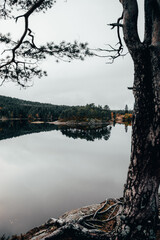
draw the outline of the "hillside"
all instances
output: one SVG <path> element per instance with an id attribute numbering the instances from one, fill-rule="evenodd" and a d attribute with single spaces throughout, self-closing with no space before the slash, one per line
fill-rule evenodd
<path id="1" fill-rule="evenodd" d="M 4 96 L 0 96 L 0 119 L 16 119 L 14 118 L 22 119 L 39 120 L 39 119 L 43 120 L 52 121 L 57 119 L 61 119 L 65 121 L 68 120 L 89 121 L 87 120 L 92 118 L 97 119 L 101 119 L 107 121 L 111 119 L 111 112 L 107 104 L 103 107 L 99 105 L 97 106 L 96 107 L 94 103 L 90 104 L 85 105 L 87 106 L 76 106 L 54 105 L 50 104 L 28 101 Z"/>
<path id="2" fill-rule="evenodd" d="M 38 102 L 34 102 L 25 100 L 23 100 L 16 98 L 8 97 L 0 95 L 0 106 L 13 105 L 17 105 L 30 106 L 34 106 L 39 107 L 37 106 L 51 107 L 55 105 L 43 103 Z"/>
<path id="3" fill-rule="evenodd" d="M 15 98 L 8 97 L 4 96 L 0 96 L 0 118 L 8 118 L 33 119 L 41 119 L 46 120 L 44 119 L 54 120 L 58 118 L 61 113 L 62 112 L 67 109 L 71 107 L 67 106 L 60 105 L 62 106 L 43 103 L 28 101 Z"/>

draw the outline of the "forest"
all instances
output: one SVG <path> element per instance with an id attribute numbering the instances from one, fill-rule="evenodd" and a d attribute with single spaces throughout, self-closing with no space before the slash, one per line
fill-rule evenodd
<path id="1" fill-rule="evenodd" d="M 66 121 L 70 120 L 83 121 L 88 121 L 91 119 L 97 119 L 105 121 L 109 121 L 111 120 L 116 121 L 116 117 L 117 118 L 124 115 L 126 117 L 122 120 L 125 121 L 131 122 L 132 110 L 125 109 L 115 110 L 111 110 L 107 104 L 103 107 L 100 105 L 96 106 L 94 103 L 88 104 L 84 106 L 74 106 L 60 105 L 56 105 L 45 103 L 35 102 L 23 100 L 15 98 L 8 97 L 0 95 L 0 119 L 4 120 L 9 119 L 27 119 L 31 121 L 39 120 L 48 121 L 53 121 L 57 120 Z"/>
<path id="2" fill-rule="evenodd" d="M 14 118 L 23 119 L 36 120 L 53 121 L 58 119 L 69 120 L 80 120 L 78 121 L 94 118 L 101 119 L 107 121 L 111 119 L 111 111 L 107 104 L 103 107 L 99 105 L 97 106 L 96 107 L 94 103 L 90 104 L 85 105 L 87 106 L 73 106 L 57 105 L 35 102 L 27 101 L 9 97 L 4 96 L 0 96 L 0 118 L 3 119 L 16 119 Z"/>
<path id="3" fill-rule="evenodd" d="M 28 119 L 32 120 L 36 119 L 49 120 L 53 120 L 57 119 L 62 112 L 68 108 L 71 108 L 67 106 L 61 106 L 36 102 L 27 101 L 9 97 L 4 96 L 0 96 L 0 118 L 6 119 L 4 118 L 11 119 L 17 118 L 20 119 Z"/>

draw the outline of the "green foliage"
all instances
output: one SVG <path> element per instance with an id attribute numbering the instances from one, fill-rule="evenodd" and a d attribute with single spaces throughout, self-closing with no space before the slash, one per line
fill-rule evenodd
<path id="1" fill-rule="evenodd" d="M 68 109 L 66 109 L 61 113 L 60 118 L 64 119 L 65 120 L 72 120 L 85 121 L 91 119 L 91 118 L 104 120 L 106 121 L 111 119 L 111 113 L 109 107 L 108 107 L 106 111 L 106 108 L 102 108 L 102 106 L 95 106 L 95 105 L 93 102 L 92 104 L 88 104 L 85 106 L 80 106 L 72 107 Z"/>
<path id="2" fill-rule="evenodd" d="M 45 104 L 37 102 L 26 101 L 15 98 L 0 96 L 0 118 L 4 117 L 11 118 L 29 119 L 34 120 L 34 119 L 51 120 L 51 121 L 57 119 L 62 111 L 66 108 L 68 107 L 66 106 L 61 106 L 49 104 Z"/>
<path id="3" fill-rule="evenodd" d="M 26 101 L 15 98 L 0 96 L 0 118 L 4 118 L 5 117 L 10 119 L 11 118 L 27 119 L 32 120 L 38 120 L 40 119 L 46 121 L 53 121 L 58 119 L 59 118 L 64 120 L 68 120 L 87 121 L 87 119 L 95 118 L 107 121 L 111 119 L 111 113 L 109 108 L 108 106 L 106 111 L 106 105 L 104 108 L 101 106 L 96 106 L 92 103 L 93 104 L 88 104 L 85 106 L 71 106 L 46 104 L 37 102 Z"/>

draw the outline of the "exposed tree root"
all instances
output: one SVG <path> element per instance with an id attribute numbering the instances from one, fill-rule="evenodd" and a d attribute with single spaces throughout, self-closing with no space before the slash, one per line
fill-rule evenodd
<path id="1" fill-rule="evenodd" d="M 92 229 L 98 229 L 101 231 L 109 233 L 113 231 L 113 230 L 116 226 L 118 222 L 118 218 L 120 215 L 123 209 L 123 205 L 122 201 L 115 199 L 107 199 L 103 205 L 93 214 L 91 215 L 85 216 L 79 219 L 78 223 L 85 227 L 89 227 Z"/>
<path id="2" fill-rule="evenodd" d="M 43 225 L 39 227 L 33 229 L 24 235 L 19 237 L 13 237 L 12 240 L 123 240 L 131 240 L 129 239 L 140 240 L 144 239 L 147 240 L 151 238 L 142 238 L 141 236 L 137 236 L 136 239 L 131 237 L 131 239 L 129 234 L 128 229 L 126 225 L 122 225 L 123 217 L 123 198 L 119 199 L 108 199 L 104 202 L 100 204 L 97 204 L 70 211 L 66 213 L 57 219 L 52 218 Z M 157 232 L 157 240 L 160 240 L 159 236 L 159 232 Z"/>
<path id="3" fill-rule="evenodd" d="M 81 239 L 89 240 L 93 239 L 94 240 L 103 240 L 116 239 L 116 230 L 120 221 L 120 216 L 122 212 L 123 208 L 123 204 L 122 199 L 107 199 L 106 201 L 100 204 L 90 206 L 79 209 L 65 214 L 58 219 L 51 219 L 46 223 L 40 227 L 32 230 L 20 237 L 16 238 L 20 240 L 20 239 L 29 240 L 29 239 L 36 240 L 53 240 L 51 239 L 58 240 L 83 240 Z"/>

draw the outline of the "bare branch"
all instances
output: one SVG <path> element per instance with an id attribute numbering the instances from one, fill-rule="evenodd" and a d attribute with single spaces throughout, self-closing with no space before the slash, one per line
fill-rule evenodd
<path id="1" fill-rule="evenodd" d="M 123 27 L 123 24 L 113 23 L 107 25 L 112 26 L 111 30 L 112 29 L 114 29 L 116 27 Z"/>
<path id="2" fill-rule="evenodd" d="M 123 54 L 124 47 L 123 46 L 121 38 L 120 30 L 121 26 L 123 29 L 123 24 L 120 23 L 123 18 L 123 12 L 122 15 L 120 18 L 119 17 L 116 23 L 107 24 L 113 28 L 110 29 L 114 29 L 116 26 L 117 30 L 118 42 L 116 45 L 117 46 L 118 44 L 118 48 L 116 47 L 114 47 L 108 44 L 109 48 L 104 49 L 100 48 L 96 49 L 92 49 L 90 50 L 101 52 L 111 53 L 113 54 L 106 55 L 102 55 L 95 53 L 94 54 L 95 56 L 108 58 L 109 60 L 109 62 L 106 62 L 110 64 L 113 63 L 116 58 L 125 56 L 128 53 Z"/>

